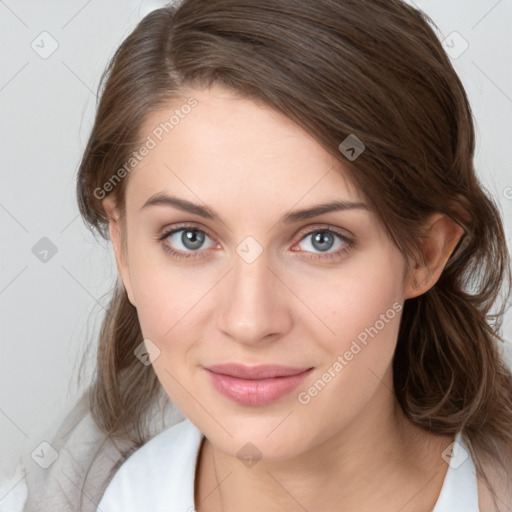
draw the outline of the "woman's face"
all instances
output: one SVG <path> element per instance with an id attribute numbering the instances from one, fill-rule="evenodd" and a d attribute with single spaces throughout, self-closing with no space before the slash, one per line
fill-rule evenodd
<path id="1" fill-rule="evenodd" d="M 172 401 L 219 448 L 232 455 L 284 460 L 325 443 L 348 428 L 358 418 L 389 414 L 392 384 L 391 367 L 403 302 L 406 297 L 405 262 L 399 250 L 384 233 L 376 217 L 345 177 L 344 167 L 302 129 L 282 114 L 235 96 L 220 87 L 190 93 L 198 102 L 193 108 L 185 108 L 186 99 L 152 115 L 145 125 L 142 138 L 149 149 L 130 174 L 126 192 L 127 261 L 119 258 L 119 240 L 112 234 L 119 269 L 130 299 L 137 312 L 155 372 Z M 273 379 L 252 370 L 263 365 L 280 365 L 296 376 L 283 377 L 284 371 L 278 368 Z M 299 214 L 334 202 L 354 204 L 351 208 Z M 240 365 L 251 374 L 245 379 L 236 378 L 236 368 L 212 368 L 224 364 Z M 172 125 L 164 125 L 178 109 Z"/>

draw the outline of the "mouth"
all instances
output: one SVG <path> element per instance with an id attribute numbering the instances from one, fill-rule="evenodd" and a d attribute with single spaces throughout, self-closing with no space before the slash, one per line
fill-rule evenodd
<path id="1" fill-rule="evenodd" d="M 255 406 L 268 404 L 276 401 L 293 391 L 315 368 L 309 367 L 296 368 L 277 365 L 248 366 L 230 363 L 230 364 L 215 365 L 202 368 L 207 372 L 210 382 L 219 393 L 238 404 Z"/>

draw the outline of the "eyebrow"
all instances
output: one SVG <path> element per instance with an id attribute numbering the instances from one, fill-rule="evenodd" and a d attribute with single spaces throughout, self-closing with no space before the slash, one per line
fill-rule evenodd
<path id="1" fill-rule="evenodd" d="M 280 223 L 287 224 L 291 224 L 327 213 L 335 211 L 341 211 L 357 209 L 361 209 L 370 211 L 370 207 L 366 203 L 340 200 L 316 205 L 312 207 L 287 213 L 281 218 Z M 199 205 L 184 199 L 171 196 L 161 192 L 150 197 L 140 209 L 142 210 L 152 206 L 171 206 L 186 212 L 200 216 L 204 218 L 216 221 L 221 221 L 220 215 L 208 207 Z"/>

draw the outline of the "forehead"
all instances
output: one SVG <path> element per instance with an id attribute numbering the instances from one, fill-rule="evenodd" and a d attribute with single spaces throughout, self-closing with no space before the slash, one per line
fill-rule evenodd
<path id="1" fill-rule="evenodd" d="M 131 172 L 127 193 L 127 202 L 140 207 L 149 196 L 163 190 L 184 195 L 197 202 L 198 198 L 213 201 L 218 205 L 224 201 L 241 200 L 253 202 L 252 206 L 280 204 L 290 207 L 299 201 L 339 199 L 363 201 L 363 197 L 351 183 L 343 163 L 331 155 L 307 132 L 287 117 L 264 105 L 238 96 L 219 86 L 201 90 L 191 90 L 182 98 L 176 99 L 148 116 L 140 131 L 140 139 L 152 147 Z M 196 106 L 191 106 L 189 98 L 194 98 Z"/>

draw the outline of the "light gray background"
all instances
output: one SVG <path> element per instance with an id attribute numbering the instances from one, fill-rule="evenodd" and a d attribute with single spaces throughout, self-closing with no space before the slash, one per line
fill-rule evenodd
<path id="1" fill-rule="evenodd" d="M 94 239 L 79 217 L 75 197 L 75 175 L 92 123 L 96 102 L 95 93 L 101 73 L 114 50 L 145 13 L 166 2 L 148 1 L 51 0 L 44 1 L 0 0 L 0 44 L 1 60 L 0 83 L 0 157 L 2 178 L 0 192 L 1 250 L 0 299 L 1 325 L 0 388 L 0 475 L 10 475 L 21 451 L 31 451 L 52 432 L 62 417 L 84 389 L 77 381 L 78 366 L 86 346 L 90 345 L 87 377 L 93 368 L 96 336 L 117 273 L 110 247 Z M 439 26 L 441 39 L 448 37 L 454 64 L 469 94 L 477 124 L 477 146 L 476 163 L 479 175 L 490 192 L 501 203 L 510 247 L 512 224 L 512 175 L 509 157 L 512 129 L 512 67 L 510 63 L 512 0 L 444 1 L 417 1 L 416 5 L 427 12 Z M 31 248 L 43 237 L 50 238 L 58 252 L 43 263 L 33 253 Z M 504 337 L 512 341 L 512 312 L 509 308 L 504 324 Z M 59 47 L 47 57 L 53 43 Z"/>

